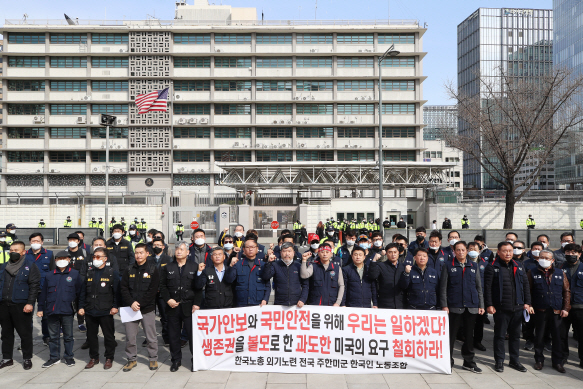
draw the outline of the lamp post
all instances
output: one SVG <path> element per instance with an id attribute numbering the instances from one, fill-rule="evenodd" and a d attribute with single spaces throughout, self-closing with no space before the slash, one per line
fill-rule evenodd
<path id="1" fill-rule="evenodd" d="M 382 141 L 383 137 L 382 116 L 382 63 L 387 56 L 393 57 L 399 55 L 400 51 L 394 50 L 394 45 L 393 43 L 378 60 L 379 74 L 379 80 L 378 84 L 379 92 L 379 103 L 378 107 L 379 111 L 379 127 L 378 131 L 379 147 L 379 224 L 382 225 L 383 220 L 384 187 L 384 177 L 383 154 L 383 146 Z"/>
<path id="2" fill-rule="evenodd" d="M 110 126 L 113 126 L 117 118 L 116 116 L 101 114 L 100 117 L 100 124 L 106 127 L 106 140 L 105 171 L 105 211 L 104 234 L 104 238 L 107 239 L 109 230 L 108 227 L 108 216 L 109 194 L 109 138 L 109 134 Z"/>

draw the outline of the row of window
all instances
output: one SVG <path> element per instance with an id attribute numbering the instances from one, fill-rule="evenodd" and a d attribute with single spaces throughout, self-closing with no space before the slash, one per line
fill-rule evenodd
<path id="1" fill-rule="evenodd" d="M 87 34 L 73 33 L 52 33 L 48 35 L 50 43 L 59 44 L 87 44 Z M 128 44 L 128 34 L 112 33 L 91 33 L 91 44 Z M 8 33 L 8 43 L 23 44 L 41 44 L 45 43 L 45 33 Z"/>
<path id="2" fill-rule="evenodd" d="M 7 85 L 8 91 L 45 91 L 45 81 L 39 80 L 8 80 Z M 50 81 L 50 91 L 87 91 L 87 81 Z M 91 81 L 91 86 L 93 91 L 128 91 L 128 81 Z"/>
<path id="3" fill-rule="evenodd" d="M 258 104 L 256 106 L 256 111 L 257 115 L 293 115 L 293 104 L 289 103 L 275 104 Z M 334 104 L 296 104 L 296 113 L 299 115 L 332 115 L 334 112 Z M 375 113 L 375 104 L 337 104 L 337 115 L 367 115 Z M 220 115 L 247 115 L 251 113 L 251 104 L 220 104 L 214 103 L 215 114 Z M 174 114 L 183 115 L 206 115 L 210 114 L 210 104 L 174 104 Z M 382 110 L 383 114 L 415 114 L 415 103 L 388 103 L 382 105 Z"/>
<path id="4" fill-rule="evenodd" d="M 372 80 L 337 80 L 337 91 L 374 91 L 378 84 Z M 252 91 L 252 80 L 239 80 L 235 81 L 223 80 L 215 80 L 214 85 L 214 91 Z M 292 91 L 292 80 L 256 80 L 256 91 Z M 210 80 L 182 80 L 174 82 L 174 87 L 175 91 L 211 91 L 211 84 Z M 319 81 L 297 80 L 296 85 L 296 91 L 334 91 L 334 81 Z M 381 82 L 383 90 L 390 91 L 411 91 L 415 90 L 415 80 L 386 80 Z"/>
<path id="5" fill-rule="evenodd" d="M 50 104 L 50 115 L 87 115 L 87 104 Z M 13 115 L 45 115 L 45 104 L 8 104 L 8 114 Z M 128 104 L 91 104 L 91 114 L 128 114 Z"/>
<path id="6" fill-rule="evenodd" d="M 87 68 L 87 56 L 60 56 L 58 57 L 50 57 L 50 67 L 55 68 Z M 8 58 L 8 67 L 35 68 L 45 68 L 45 57 L 37 56 L 12 56 Z M 91 66 L 94 68 L 128 68 L 129 64 L 129 59 L 126 57 L 91 57 Z"/>
<path id="7" fill-rule="evenodd" d="M 47 179 L 49 186 L 86 186 L 86 176 L 78 174 L 72 175 L 54 175 L 52 174 L 47 176 Z M 42 187 L 44 184 L 44 180 L 43 175 L 36 175 L 29 174 L 25 175 L 8 175 L 4 177 L 8 186 L 35 186 Z M 109 174 L 109 186 L 127 186 L 127 175 L 117 174 Z M 90 175 L 89 177 L 91 186 L 105 186 L 105 175 Z M 21 205 L 22 201 L 31 200 L 36 201 L 38 199 L 21 199 Z M 33 204 L 39 204 L 35 202 Z"/>
<path id="8" fill-rule="evenodd" d="M 214 57 L 214 68 L 252 68 L 252 57 Z M 174 68 L 211 68 L 211 57 L 174 57 Z M 256 57 L 256 68 L 292 68 L 293 62 L 293 57 Z M 332 68 L 333 62 L 333 57 L 296 57 L 296 68 Z M 373 68 L 375 63 L 374 58 L 368 57 L 337 57 L 337 67 L 342 68 L 356 67 L 361 68 Z M 415 67 L 415 57 L 387 57 L 382 63 L 382 67 Z"/>
<path id="9" fill-rule="evenodd" d="M 8 162 L 44 162 L 44 151 L 7 151 L 7 158 Z M 49 151 L 49 162 L 86 162 L 86 153 L 83 151 Z M 127 152 L 114 151 L 110 151 L 109 156 L 109 162 L 127 162 Z M 91 151 L 91 162 L 105 162 L 105 151 Z"/>

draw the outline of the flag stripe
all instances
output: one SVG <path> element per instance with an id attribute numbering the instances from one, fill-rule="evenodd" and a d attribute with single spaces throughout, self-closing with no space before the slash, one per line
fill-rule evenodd
<path id="1" fill-rule="evenodd" d="M 160 91 L 154 91 L 149 93 L 136 96 L 135 102 L 138 109 L 138 114 L 143 114 L 149 112 L 167 112 L 168 87 Z"/>

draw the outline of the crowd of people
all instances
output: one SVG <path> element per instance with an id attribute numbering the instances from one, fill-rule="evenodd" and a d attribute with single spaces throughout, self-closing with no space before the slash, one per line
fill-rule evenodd
<path id="1" fill-rule="evenodd" d="M 526 340 L 524 348 L 535 350 L 535 370 L 544 368 L 545 350 L 550 351 L 552 368 L 562 373 L 569 354 L 568 338 L 571 325 L 576 336 L 583 334 L 583 265 L 580 260 L 582 250 L 569 231 L 561 235 L 561 249 L 551 252 L 549 236 L 541 235 L 529 247 L 513 232 L 507 233 L 505 241 L 498 243 L 496 253 L 489 249 L 483 236 L 478 235 L 472 242 L 461 241 L 457 230 L 448 231 L 447 241 L 437 229 L 428 234 L 424 227 L 417 227 L 414 242 L 398 233 L 389 238 L 380 228 L 350 224 L 347 228 L 330 219 L 323 236 L 316 235 L 301 254 L 296 230 L 283 230 L 276 244 L 259 245 L 257 231 L 237 224 L 232 235 L 227 228 L 220 235 L 216 247 L 209 246 L 204 229 L 193 230 L 190 243 L 178 240 L 170 257 L 163 232 L 150 229 L 144 234 L 132 224 L 127 234 L 122 224 L 112 225 L 112 238 L 106 241 L 99 236 L 87 245 L 81 230 L 68 235 L 68 249 L 53 253 L 43 247 L 44 239 L 40 231 L 29 235 L 29 249 L 16 235 L 12 225 L 9 230 L 13 237 L 0 268 L 0 324 L 2 328 L 2 357 L 0 369 L 13 365 L 15 331 L 20 336 L 24 370 L 30 369 L 33 349 L 32 323 L 35 304 L 41 321 L 43 341 L 49 347 L 50 355 L 43 368 L 63 362 L 74 366 L 73 341 L 74 318 L 80 331 L 86 332 L 86 341 L 81 348 L 89 350 L 88 370 L 100 364 L 98 333 L 100 328 L 104 339 L 104 369 L 111 368 L 116 348 L 114 317 L 123 306 L 141 313 L 142 319 L 124 323 L 126 339 L 125 352 L 128 361 L 122 370 L 128 372 L 136 367 L 138 328 L 143 327 L 151 371 L 158 368 L 158 337 L 156 331 L 156 312 L 160 317 L 163 345 L 170 348 L 172 373 L 182 366 L 182 348 L 188 344 L 192 355 L 192 313 L 199 309 L 218 309 L 267 305 L 273 292 L 275 305 L 292 306 L 316 305 L 385 309 L 444 310 L 449 316 L 450 352 L 457 338 L 462 340 L 462 368 L 477 373 L 482 372 L 474 359 L 476 349 L 487 351 L 482 343 L 484 324 L 489 323 L 488 315 L 493 315 L 495 371 L 504 371 L 506 339 L 509 347 L 509 367 L 522 372 L 527 371 L 519 359 L 521 333 Z M 578 343 L 579 366 L 583 368 L 583 344 Z M 65 351 L 61 356 L 61 331 Z"/>

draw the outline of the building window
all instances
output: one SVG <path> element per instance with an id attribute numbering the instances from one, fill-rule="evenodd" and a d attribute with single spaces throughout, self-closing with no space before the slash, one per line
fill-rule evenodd
<path id="1" fill-rule="evenodd" d="M 454 187 L 456 188 L 460 188 L 460 182 L 454 182 Z"/>
<path id="2" fill-rule="evenodd" d="M 51 91 L 87 91 L 87 81 L 51 81 L 50 84 Z"/>
<path id="3" fill-rule="evenodd" d="M 45 44 L 45 33 L 8 33 L 8 43 L 21 44 Z"/>
<path id="4" fill-rule="evenodd" d="M 93 114 L 128 114 L 128 104 L 92 104 L 91 109 Z"/>
<path id="5" fill-rule="evenodd" d="M 442 152 L 440 151 L 425 151 L 424 154 L 424 158 L 442 158 Z"/>
<path id="6" fill-rule="evenodd" d="M 99 91 L 103 92 L 106 91 L 129 91 L 128 85 L 128 81 L 92 81 L 92 91 Z"/>
<path id="7" fill-rule="evenodd" d="M 360 67 L 369 68 L 373 68 L 373 58 L 363 57 L 338 57 L 338 67 L 341 68 Z"/>
<path id="8" fill-rule="evenodd" d="M 87 115 L 87 106 L 84 104 L 50 104 L 50 115 Z"/>
<path id="9" fill-rule="evenodd" d="M 415 104 L 400 104 L 396 103 L 398 104 L 383 104 L 382 107 L 382 113 L 385 114 L 415 114 Z"/>
<path id="10" fill-rule="evenodd" d="M 173 185 L 178 186 L 210 186 L 210 174 L 174 174 L 173 177 Z"/>
<path id="11" fill-rule="evenodd" d="M 7 131 L 9 139 L 43 139 L 45 136 L 45 128 L 8 128 Z"/>
<path id="12" fill-rule="evenodd" d="M 109 151 L 109 162 L 128 162 L 128 153 L 124 151 Z M 91 151 L 91 162 L 106 162 L 106 151 Z"/>
<path id="13" fill-rule="evenodd" d="M 7 86 L 9 91 L 45 91 L 45 81 L 35 80 L 8 80 Z"/>
<path id="14" fill-rule="evenodd" d="M 251 128 L 235 128 L 229 127 L 227 128 L 214 128 L 215 138 L 247 138 L 247 139 L 251 138 Z"/>
<path id="15" fill-rule="evenodd" d="M 210 57 L 174 57 L 174 68 L 210 68 Z"/>
<path id="16" fill-rule="evenodd" d="M 292 57 L 266 57 L 264 58 L 256 58 L 256 64 L 257 68 L 292 68 Z"/>
<path id="17" fill-rule="evenodd" d="M 347 81 L 345 80 L 339 80 L 337 83 L 337 91 L 374 91 L 374 81 L 370 80 L 364 80 L 360 81 L 352 80 Z"/>
<path id="18" fill-rule="evenodd" d="M 251 162 L 251 151 L 214 151 L 215 162 Z"/>
<path id="19" fill-rule="evenodd" d="M 292 161 L 292 151 L 256 151 L 256 162 L 283 162 Z"/>
<path id="20" fill-rule="evenodd" d="M 251 91 L 251 81 L 233 81 L 215 80 L 214 85 L 216 91 Z"/>
<path id="21" fill-rule="evenodd" d="M 8 104 L 8 115 L 45 115 L 45 104 Z"/>
<path id="22" fill-rule="evenodd" d="M 374 161 L 374 151 L 338 151 L 338 161 Z"/>
<path id="23" fill-rule="evenodd" d="M 292 91 L 292 81 L 268 81 L 256 80 L 256 91 Z"/>
<path id="24" fill-rule="evenodd" d="M 251 111 L 251 104 L 215 104 L 214 107 L 215 111 L 215 115 L 250 115 Z"/>
<path id="25" fill-rule="evenodd" d="M 340 44 L 374 44 L 374 34 L 337 34 L 337 42 Z"/>
<path id="26" fill-rule="evenodd" d="M 210 80 L 182 80 L 180 81 L 175 81 L 174 86 L 174 91 L 210 91 Z"/>
<path id="27" fill-rule="evenodd" d="M 54 34 L 50 34 L 50 44 L 87 44 L 87 34 L 79 34 L 59 33 Z"/>
<path id="28" fill-rule="evenodd" d="M 87 131 L 86 128 L 50 128 L 50 137 L 53 138 L 76 139 L 85 139 Z"/>
<path id="29" fill-rule="evenodd" d="M 374 104 L 338 104 L 338 115 L 357 115 L 374 114 Z"/>
<path id="30" fill-rule="evenodd" d="M 280 44 L 292 44 L 292 34 L 256 34 L 256 44 L 271 44 L 275 45 Z"/>
<path id="31" fill-rule="evenodd" d="M 251 44 L 251 34 L 215 34 L 215 44 Z"/>
<path id="32" fill-rule="evenodd" d="M 292 104 L 256 104 L 256 115 L 292 115 Z"/>
<path id="33" fill-rule="evenodd" d="M 333 44 L 333 34 L 297 34 L 297 44 Z"/>
<path id="34" fill-rule="evenodd" d="M 127 175 L 115 175 L 109 174 L 109 186 L 127 186 Z M 105 175 L 90 175 L 90 186 L 105 186 Z"/>
<path id="35" fill-rule="evenodd" d="M 296 161 L 334 161 L 334 151 L 296 151 Z"/>
<path id="36" fill-rule="evenodd" d="M 361 127 L 363 128 L 345 128 L 339 127 L 337 131 L 338 133 L 338 138 L 374 138 L 375 129 L 373 128 Z"/>
<path id="37" fill-rule="evenodd" d="M 299 127 L 296 130 L 296 138 L 333 138 L 334 130 L 332 127 L 321 128 Z"/>
<path id="38" fill-rule="evenodd" d="M 296 109 L 298 115 L 333 115 L 333 104 L 297 104 Z"/>
<path id="39" fill-rule="evenodd" d="M 210 162 L 210 151 L 204 151 L 193 150 L 189 151 L 174 151 L 174 162 Z"/>
<path id="40" fill-rule="evenodd" d="M 415 59 L 412 57 L 386 57 L 381 64 L 384 67 L 414 67 L 415 65 Z"/>
<path id="41" fill-rule="evenodd" d="M 174 114 L 193 115 L 210 115 L 210 104 L 173 104 L 174 108 Z"/>
<path id="42" fill-rule="evenodd" d="M 128 128 L 110 127 L 109 134 L 110 139 L 128 139 Z M 91 137 L 95 139 L 106 139 L 106 128 L 91 128 Z"/>
<path id="43" fill-rule="evenodd" d="M 317 81 L 301 80 L 296 81 L 296 87 L 297 91 L 333 91 L 333 81 Z"/>
<path id="44" fill-rule="evenodd" d="M 382 81 L 381 86 L 382 84 L 382 89 L 388 91 L 392 91 L 396 90 L 399 91 L 414 91 L 415 89 L 415 81 L 411 80 L 397 81 L 393 80 L 389 80 L 387 81 Z"/>
<path id="45" fill-rule="evenodd" d="M 38 68 L 45 68 L 45 57 L 35 56 L 23 56 L 21 57 L 8 57 L 8 67 L 17 67 Z"/>
<path id="46" fill-rule="evenodd" d="M 283 138 L 292 139 L 292 128 L 269 128 L 257 127 L 256 130 L 256 138 Z"/>
<path id="47" fill-rule="evenodd" d="M 128 34 L 114 33 L 92 33 L 91 40 L 92 44 L 128 44 Z"/>
<path id="48" fill-rule="evenodd" d="M 85 151 L 49 151 L 49 162 L 86 162 L 86 155 Z"/>
<path id="49" fill-rule="evenodd" d="M 74 57 L 50 57 L 50 66 L 54 68 L 87 68 L 87 57 Z"/>
<path id="50" fill-rule="evenodd" d="M 210 128 L 174 128 L 174 138 L 210 138 Z"/>
<path id="51" fill-rule="evenodd" d="M 460 158 L 456 157 L 446 157 L 445 160 L 445 162 L 460 162 Z"/>
<path id="52" fill-rule="evenodd" d="M 388 127 L 390 128 L 383 128 L 383 138 L 415 138 L 416 129 L 411 127 L 401 128 L 394 128 Z"/>
<path id="53" fill-rule="evenodd" d="M 44 151 L 8 151 L 8 162 L 44 162 Z"/>
<path id="54" fill-rule="evenodd" d="M 249 68 L 253 65 L 250 57 L 215 57 L 215 68 Z"/>
<path id="55" fill-rule="evenodd" d="M 414 34 L 400 33 L 387 33 L 383 34 L 378 34 L 378 44 L 414 44 Z"/>
<path id="56" fill-rule="evenodd" d="M 298 57 L 296 63 L 296 68 L 332 68 L 332 58 L 328 57 Z"/>
<path id="57" fill-rule="evenodd" d="M 116 57 L 92 57 L 91 63 L 93 68 L 129 68 L 129 59 L 121 57 L 120 58 Z"/>
<path id="58" fill-rule="evenodd" d="M 415 161 L 416 159 L 414 150 L 388 150 L 383 152 L 383 161 Z"/>
<path id="59" fill-rule="evenodd" d="M 174 34 L 174 44 L 210 44 L 210 34 Z"/>
<path id="60" fill-rule="evenodd" d="M 15 186 L 24 187 L 31 186 L 42 187 L 44 184 L 44 179 L 42 175 L 9 175 L 5 177 L 7 186 Z"/>

